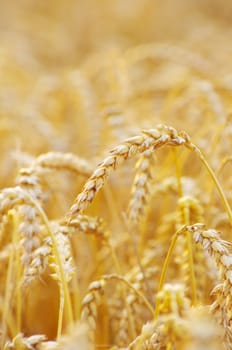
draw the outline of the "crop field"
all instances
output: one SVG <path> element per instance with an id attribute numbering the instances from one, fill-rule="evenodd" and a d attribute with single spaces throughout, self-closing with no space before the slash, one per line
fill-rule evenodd
<path id="1" fill-rule="evenodd" d="M 232 350 L 232 62 L 232 3 L 228 0 L 30 0 L 4 1 L 0 2 L 0 350 Z"/>

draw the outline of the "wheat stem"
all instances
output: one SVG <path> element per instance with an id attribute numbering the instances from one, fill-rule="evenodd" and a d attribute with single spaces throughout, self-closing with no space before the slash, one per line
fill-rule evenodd
<path id="1" fill-rule="evenodd" d="M 64 271 L 61 259 L 56 240 L 55 236 L 50 227 L 50 225 L 46 215 L 40 205 L 28 194 L 29 199 L 36 208 L 46 228 L 48 233 L 51 238 L 53 246 L 55 258 L 58 266 L 59 267 L 60 277 L 60 305 L 58 322 L 57 333 L 57 337 L 58 339 L 61 334 L 61 327 L 63 316 L 63 312 L 61 309 L 63 304 L 62 298 L 62 294 L 64 298 L 64 308 L 66 315 L 68 324 L 71 325 L 73 324 L 73 315 L 70 295 L 69 293 L 67 281 L 66 280 Z"/>
<path id="2" fill-rule="evenodd" d="M 196 282 L 194 270 L 193 251 L 193 246 L 192 237 L 191 233 L 187 231 L 187 236 L 186 234 L 187 239 L 188 255 L 189 265 L 190 273 L 191 289 L 192 295 L 192 299 L 193 305 L 196 305 L 197 303 L 197 299 Z M 189 225 L 190 223 L 190 217 L 189 206 L 185 206 L 184 209 L 184 221 L 185 225 Z"/>
<path id="3" fill-rule="evenodd" d="M 150 311 L 153 316 L 154 314 L 154 309 L 150 303 L 144 295 L 138 290 L 126 279 L 122 276 L 113 274 L 109 275 L 104 275 L 103 278 L 107 280 L 110 279 L 114 279 L 119 280 L 126 284 L 130 289 L 132 289 L 135 294 L 141 299 L 146 306 L 149 311 Z"/>
<path id="4" fill-rule="evenodd" d="M 176 176 L 178 188 L 178 193 L 180 199 L 183 195 L 183 192 L 181 178 L 181 169 L 180 160 L 178 156 L 178 150 L 175 148 L 171 149 L 173 150 L 174 158 L 175 162 L 174 162 L 175 164 Z"/>
<path id="5" fill-rule="evenodd" d="M 162 269 L 158 287 L 157 294 L 162 290 L 167 273 L 169 263 L 178 238 L 180 234 L 181 234 L 186 230 L 186 226 L 182 226 L 178 231 L 176 231 L 172 237 L 170 245 L 164 262 Z M 157 300 L 156 303 L 156 305 L 154 313 L 154 320 L 158 320 L 157 319 L 159 315 L 159 300 Z"/>
<path id="6" fill-rule="evenodd" d="M 16 294 L 16 317 L 17 333 L 20 333 L 21 331 L 21 327 L 22 319 L 21 321 L 22 313 L 22 294 L 21 285 L 20 281 L 22 272 L 22 267 L 20 259 L 20 252 L 18 248 L 16 251 L 16 279 L 17 283 Z M 18 241 L 19 235 L 17 235 L 16 241 L 16 246 L 18 246 Z"/>
<path id="7" fill-rule="evenodd" d="M 190 145 L 190 146 L 192 150 L 196 152 L 210 175 L 220 195 L 227 213 L 231 226 L 232 224 L 232 211 L 228 201 L 226 197 L 223 189 L 213 170 L 210 166 L 203 154 L 199 148 L 193 144 Z"/>
<path id="8" fill-rule="evenodd" d="M 12 288 L 11 284 L 13 279 L 13 275 L 14 271 L 13 272 L 14 264 L 14 259 L 16 248 L 17 234 L 15 216 L 15 212 L 11 209 L 8 214 L 8 217 L 12 225 L 12 232 L 13 230 L 12 239 L 12 246 L 10 252 L 9 259 L 9 263 L 7 273 L 5 288 L 4 303 L 2 317 L 2 333 L 1 344 L 1 348 L 3 348 L 4 343 L 5 343 L 7 330 L 8 318 L 11 313 L 10 307 L 11 303 L 10 302 L 12 294 Z"/>

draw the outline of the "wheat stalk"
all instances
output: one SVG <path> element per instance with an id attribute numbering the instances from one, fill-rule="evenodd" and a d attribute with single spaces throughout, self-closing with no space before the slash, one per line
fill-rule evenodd
<path id="1" fill-rule="evenodd" d="M 122 161 L 135 156 L 139 152 L 143 152 L 147 150 L 153 151 L 165 145 L 169 145 L 176 146 L 183 145 L 186 141 L 183 137 L 179 136 L 176 130 L 172 128 L 160 126 L 161 130 L 157 129 L 152 129 L 143 131 L 142 135 L 133 137 L 128 139 L 122 144 L 112 149 L 109 156 L 104 159 L 98 166 L 92 175 L 86 183 L 82 192 L 78 196 L 70 211 L 67 216 L 72 219 L 75 215 L 87 208 L 87 207 L 93 200 L 97 192 L 101 189 L 105 182 L 105 180 L 111 171 L 117 167 Z"/>

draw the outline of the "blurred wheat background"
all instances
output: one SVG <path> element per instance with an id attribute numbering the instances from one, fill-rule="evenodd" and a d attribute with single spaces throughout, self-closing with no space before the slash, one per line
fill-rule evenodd
<path id="1" fill-rule="evenodd" d="M 232 3 L 228 0 L 95 0 L 52 0 L 48 1 L 22 0 L 0 1 L 0 259 L 0 349 L 63 350 L 127 349 L 132 350 L 211 350 L 232 349 L 232 240 L 231 236 L 232 212 L 231 150 L 232 146 L 232 25 Z"/>

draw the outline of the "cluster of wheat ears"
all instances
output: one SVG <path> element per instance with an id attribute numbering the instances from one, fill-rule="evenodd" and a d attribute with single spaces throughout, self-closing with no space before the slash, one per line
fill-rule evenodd
<path id="1" fill-rule="evenodd" d="M 0 33 L 0 238 L 0 348 L 6 350 L 124 350 L 232 350 L 232 242 L 231 238 L 232 210 L 231 154 L 232 144 L 232 86 L 231 63 L 228 58 L 231 35 L 223 14 L 216 26 L 215 13 L 205 13 L 204 22 L 208 29 L 190 31 L 178 41 L 173 37 L 163 40 L 162 35 L 154 42 L 147 43 L 155 14 L 153 1 L 131 1 L 105 2 L 97 5 L 93 1 L 77 2 L 69 0 L 31 6 L 30 2 L 22 1 L 14 8 L 5 4 L 5 15 L 0 15 L 4 27 L 10 17 L 13 28 Z M 76 5 L 85 16 L 83 20 L 79 14 L 77 26 L 71 17 L 71 11 L 79 13 Z M 199 2 L 191 9 L 199 22 Z M 158 13 L 166 13 L 159 1 L 155 1 Z M 77 28 L 73 38 L 77 49 L 72 48 L 71 28 Z M 163 27 L 161 21 L 156 24 L 156 31 L 161 34 Z M 175 11 L 188 11 L 189 2 Z M 150 29 L 136 28 L 140 21 Z M 102 43 L 101 49 L 94 46 L 95 39 Z M 105 14 L 106 22 L 102 21 L 101 12 Z M 36 34 L 39 27 L 42 39 Z M 187 25 L 188 15 L 182 29 Z M 114 40 L 113 49 L 109 43 Z"/>

